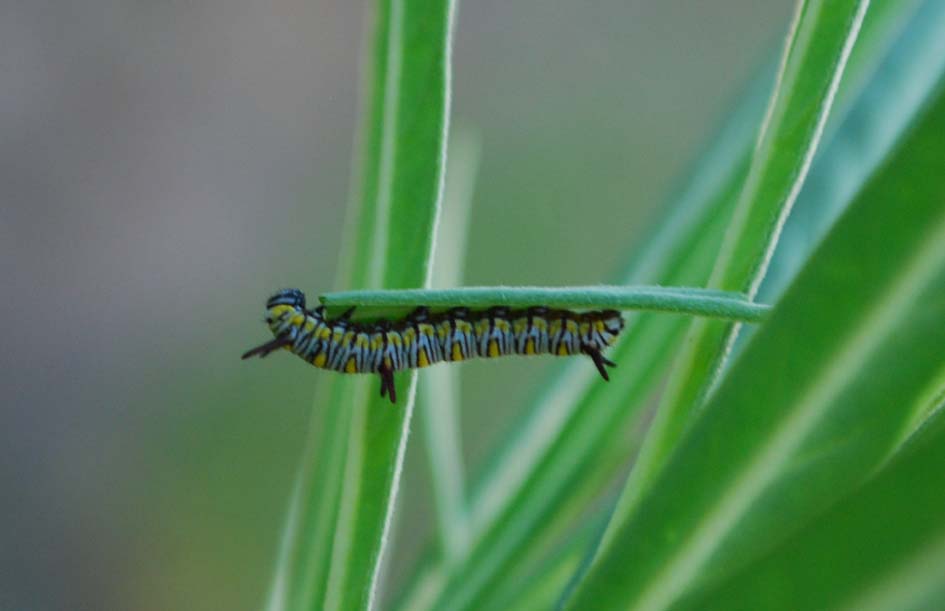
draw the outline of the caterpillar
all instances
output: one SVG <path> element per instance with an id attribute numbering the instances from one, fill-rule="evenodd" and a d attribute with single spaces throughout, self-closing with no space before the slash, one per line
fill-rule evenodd
<path id="1" fill-rule="evenodd" d="M 590 358 L 605 381 L 609 381 L 607 368 L 617 365 L 603 356 L 602 350 L 614 343 L 625 324 L 619 312 L 612 310 L 578 312 L 544 307 L 532 307 L 518 310 L 500 306 L 477 311 L 463 306 L 432 315 L 428 307 L 419 307 L 401 320 L 379 320 L 369 323 L 352 321 L 353 307 L 334 319 L 327 319 L 324 307 L 307 310 L 304 295 L 298 288 L 277 291 L 266 303 L 266 321 L 275 339 L 251 349 L 242 355 L 242 359 L 258 356 L 263 357 L 278 349 L 287 349 L 316 367 L 343 373 L 379 374 L 381 383 L 380 394 L 397 403 L 393 373 L 404 369 L 421 368 L 443 361 L 464 361 L 475 357 L 492 358 L 510 354 L 527 355 L 548 354 L 560 356 L 583 354 Z"/>

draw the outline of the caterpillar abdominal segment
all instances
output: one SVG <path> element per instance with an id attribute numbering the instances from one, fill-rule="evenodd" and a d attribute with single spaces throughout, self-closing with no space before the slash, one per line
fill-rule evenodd
<path id="1" fill-rule="evenodd" d="M 559 356 L 586 354 L 604 379 L 609 380 L 607 368 L 617 365 L 603 356 L 602 351 L 615 342 L 624 325 L 620 312 L 610 310 L 582 312 L 536 307 L 518 310 L 502 307 L 474 311 L 463 306 L 432 315 L 427 307 L 419 307 L 401 320 L 381 320 L 369 323 L 352 321 L 353 307 L 337 318 L 327 319 L 324 307 L 307 310 L 304 294 L 296 289 L 285 289 L 274 294 L 267 302 L 266 321 L 275 339 L 245 352 L 241 357 L 266 356 L 277 349 L 287 349 L 318 368 L 333 370 L 342 373 L 367 373 L 379 375 L 381 380 L 380 394 L 396 404 L 394 373 L 405 369 L 422 368 L 440 362 L 462 361 L 477 357 L 490 358 L 513 354 L 524 355 L 549 354 Z"/>

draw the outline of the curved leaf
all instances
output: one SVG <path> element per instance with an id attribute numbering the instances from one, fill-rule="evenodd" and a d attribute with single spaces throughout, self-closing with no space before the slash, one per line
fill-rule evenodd
<path id="1" fill-rule="evenodd" d="M 772 551 L 764 559 L 717 585 L 688 597 L 678 605 L 679 609 L 707 610 L 794 609 L 844 609 L 852 611 L 873 611 L 942 608 L 945 604 L 945 491 L 941 484 L 941 475 L 945 469 L 945 422 L 939 413 L 934 426 L 875 479 L 807 526 L 788 542 Z"/>
<path id="2" fill-rule="evenodd" d="M 784 227 L 771 263 L 758 294 L 761 301 L 773 302 L 797 273 L 807 256 L 889 152 L 932 93 L 945 68 L 945 5 L 937 0 L 909 1 L 873 4 L 868 12 L 859 40 L 849 63 L 843 86 L 847 86 L 850 76 L 859 91 L 855 104 L 838 104 L 830 122 L 840 119 L 833 128 L 826 131 L 823 143 L 793 210 Z M 860 51 L 873 38 L 872 44 L 890 50 L 865 58 Z M 886 28 L 875 28 L 875 21 L 884 19 L 890 22 Z"/>
<path id="3" fill-rule="evenodd" d="M 941 156 L 940 134 L 945 133 L 945 96 L 941 93 L 835 227 L 736 362 L 638 508 L 611 536 L 610 542 L 567 605 L 571 607 L 665 609 L 687 592 L 731 575 L 783 541 L 798 528 L 867 479 L 883 464 L 914 420 L 931 387 L 941 382 L 945 339 L 945 188 L 945 158 Z"/>
<path id="4" fill-rule="evenodd" d="M 536 566 L 535 542 L 543 549 L 556 539 L 569 540 L 569 530 L 580 510 L 599 501 L 602 488 L 624 473 L 638 444 L 626 431 L 638 431 L 641 411 L 661 382 L 685 330 L 687 321 L 673 317 L 642 315 L 633 319 L 624 342 L 614 348 L 615 360 L 621 363 L 620 372 L 605 388 L 597 388 L 579 363 L 560 366 L 517 426 L 510 429 L 474 489 L 470 511 L 473 528 L 473 544 L 469 557 L 447 571 L 438 557 L 429 554 L 403 594 L 399 608 L 501 608 L 506 601 L 496 593 L 516 588 Z M 674 197 L 674 204 L 619 280 L 625 283 L 657 283 L 675 285 L 704 285 L 748 164 L 755 126 L 760 122 L 771 83 L 761 78 L 747 95 L 686 180 L 685 189 Z M 899 2 L 872 6 L 853 54 L 838 95 L 837 109 L 845 109 L 856 99 L 858 109 L 871 100 L 861 100 L 862 82 L 870 79 L 879 59 L 887 52 L 889 38 L 896 38 L 915 3 Z M 890 96 L 902 93 L 891 89 Z"/>
<path id="5" fill-rule="evenodd" d="M 469 528 L 467 511 L 465 475 L 460 428 L 460 381 L 458 368 L 438 367 L 428 371 L 418 383 L 418 399 L 419 417 L 430 470 L 430 479 L 438 522 L 438 535 L 441 551 L 448 560 L 454 561 L 465 553 L 469 543 Z M 478 135 L 468 130 L 455 131 L 450 142 L 443 210 L 436 243 L 431 286 L 447 287 L 461 284 L 473 190 L 479 162 L 481 143 Z"/>
<path id="6" fill-rule="evenodd" d="M 412 288 L 429 283 L 430 254 L 442 190 L 449 107 L 449 68 L 452 4 L 451 0 L 379 0 L 377 5 L 371 85 L 363 122 L 364 137 L 361 173 L 349 220 L 349 237 L 341 260 L 349 266 L 340 272 L 340 285 L 361 287 Z M 363 376 L 324 376 L 316 402 L 307 456 L 303 460 L 293 495 L 268 609 L 370 609 L 374 600 L 414 402 L 415 374 L 404 373 L 394 376 L 401 397 L 396 407 L 376 396 L 377 380 Z"/>
<path id="7" fill-rule="evenodd" d="M 709 282 L 710 287 L 743 292 L 754 295 L 762 278 L 782 225 L 799 192 L 817 147 L 846 64 L 866 12 L 869 0 L 799 0 L 793 25 L 787 41 L 778 78 L 752 159 L 751 166 Z M 683 349 L 677 359 L 654 420 L 597 554 L 605 553 L 614 535 L 633 514 L 634 508 L 675 447 L 679 438 L 714 383 L 738 327 L 713 321 L 697 320 L 692 324 Z"/>

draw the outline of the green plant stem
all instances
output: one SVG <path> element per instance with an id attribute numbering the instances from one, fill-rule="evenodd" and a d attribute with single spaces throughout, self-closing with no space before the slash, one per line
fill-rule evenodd
<path id="1" fill-rule="evenodd" d="M 541 287 L 500 287 L 472 287 L 438 290 L 419 289 L 346 291 L 325 294 L 319 298 L 324 305 L 333 308 L 392 308 L 426 306 L 433 308 L 466 307 L 478 309 L 494 306 L 523 307 L 540 306 L 581 309 L 608 308 L 676 313 L 747 322 L 763 321 L 771 306 L 751 302 L 739 293 L 684 287 L 639 286 Z"/>

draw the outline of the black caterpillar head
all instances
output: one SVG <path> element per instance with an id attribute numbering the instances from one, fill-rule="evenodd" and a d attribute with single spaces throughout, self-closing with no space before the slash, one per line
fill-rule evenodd
<path id="1" fill-rule="evenodd" d="M 303 292 L 297 289 L 282 289 L 271 296 L 267 301 L 266 308 L 269 309 L 279 305 L 287 305 L 301 310 L 305 310 L 305 297 Z"/>
<path id="2" fill-rule="evenodd" d="M 266 307 L 267 308 L 266 321 L 273 333 L 277 336 L 288 331 L 297 315 L 305 312 L 305 296 L 299 289 L 282 289 L 268 299 Z"/>

